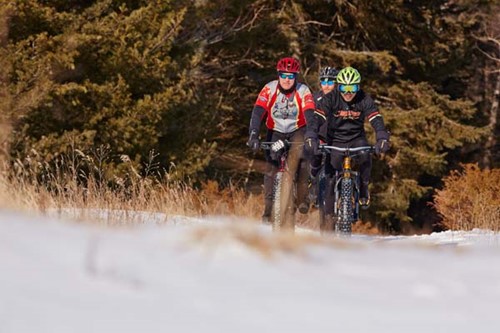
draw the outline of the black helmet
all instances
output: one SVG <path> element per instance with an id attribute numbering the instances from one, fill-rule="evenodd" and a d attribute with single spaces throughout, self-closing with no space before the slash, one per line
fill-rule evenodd
<path id="1" fill-rule="evenodd" d="M 334 80 L 332 81 L 336 81 L 337 74 L 340 72 L 336 69 L 336 68 L 328 66 L 326 67 L 321 68 L 319 75 L 320 80 L 326 78 L 330 78 Z"/>

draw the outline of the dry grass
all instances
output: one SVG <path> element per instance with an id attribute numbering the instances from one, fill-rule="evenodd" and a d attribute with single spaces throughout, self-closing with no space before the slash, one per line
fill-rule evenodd
<path id="1" fill-rule="evenodd" d="M 470 230 L 476 228 L 500 231 L 500 169 L 482 170 L 475 164 L 465 164 L 462 171 L 453 171 L 449 176 L 444 179 L 444 189 L 436 191 L 435 200 L 435 208 L 442 217 L 442 224 L 447 228 L 454 230 Z"/>
<path id="2" fill-rule="evenodd" d="M 78 221 L 91 221 L 108 226 L 128 226 L 147 223 L 151 221 L 159 223 L 175 215 L 193 217 L 216 216 L 234 216 L 259 221 L 263 210 L 263 194 L 250 194 L 233 184 L 222 188 L 216 181 L 207 181 L 198 190 L 185 183 L 171 180 L 167 174 L 162 178 L 141 176 L 130 163 L 127 180 L 114 176 L 113 187 L 103 185 L 96 179 L 103 177 L 104 171 L 100 171 L 95 174 L 82 175 L 80 162 L 74 157 L 61 160 L 55 168 L 29 161 L 22 164 L 18 161 L 13 168 L 0 167 L 0 207 L 23 211 L 35 214 L 53 214 L 72 218 Z M 308 214 L 296 214 L 296 226 L 319 231 L 319 211 L 312 208 Z M 354 233 L 377 234 L 378 230 L 367 223 L 356 223 L 353 228 Z M 80 151 L 79 156 L 88 161 L 96 161 Z M 99 165 L 92 165 L 92 169 L 99 169 Z M 40 182 L 40 174 L 43 174 L 44 181 Z"/>
<path id="3" fill-rule="evenodd" d="M 148 222 L 137 220 L 140 215 L 147 219 L 147 214 L 137 214 L 133 212 L 146 212 L 163 213 L 166 217 L 176 215 L 198 217 L 210 215 L 230 215 L 256 218 L 260 217 L 262 197 L 250 195 L 233 185 L 220 190 L 218 183 L 213 181 L 207 182 L 198 190 L 182 182 L 170 180 L 168 174 L 162 178 L 154 177 L 141 177 L 131 164 L 127 179 L 114 176 L 113 186 L 103 185 L 94 174 L 82 175 L 81 169 L 77 175 L 75 166 L 65 160 L 56 168 L 46 168 L 43 177 L 44 181 L 40 183 L 40 170 L 41 166 L 17 163 L 15 176 L 4 164 L 0 171 L 0 207 L 34 213 L 70 212 L 71 216 L 78 220 L 88 220 L 89 211 L 96 210 L 107 212 L 99 217 L 98 222 L 109 226 L 126 225 Z"/>
<path id="4" fill-rule="evenodd" d="M 355 244 L 345 239 L 334 237 L 323 237 L 318 234 L 296 234 L 289 232 L 285 232 L 270 234 L 264 234 L 254 227 L 241 223 L 232 225 L 228 225 L 223 228 L 203 227 L 199 227 L 193 231 L 191 240 L 196 244 L 201 246 L 210 252 L 216 252 L 218 247 L 229 242 L 243 246 L 258 253 L 264 257 L 271 258 L 283 253 L 295 255 L 306 259 L 308 255 L 308 250 L 313 246 L 326 246 L 341 249 L 359 248 L 359 244 Z"/>

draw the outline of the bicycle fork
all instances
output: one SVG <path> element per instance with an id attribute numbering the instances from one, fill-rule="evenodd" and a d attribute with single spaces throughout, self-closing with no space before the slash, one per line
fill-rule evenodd
<path id="1" fill-rule="evenodd" d="M 336 173 L 336 180 L 334 189 L 334 215 L 339 216 L 340 211 L 341 195 L 343 191 L 342 187 L 349 188 L 353 190 L 348 192 L 352 193 L 352 198 L 345 198 L 348 200 L 352 200 L 352 204 L 354 209 L 353 214 L 351 223 L 355 222 L 358 218 L 359 214 L 359 195 L 360 191 L 359 178 L 359 172 L 352 170 L 352 158 L 349 156 L 345 156 L 343 160 L 343 169 L 340 176 L 338 170 Z"/>

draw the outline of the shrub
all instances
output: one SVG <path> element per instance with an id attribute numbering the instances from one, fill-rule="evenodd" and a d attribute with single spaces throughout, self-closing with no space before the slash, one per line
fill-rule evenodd
<path id="1" fill-rule="evenodd" d="M 496 231 L 500 231 L 500 169 L 481 170 L 476 163 L 463 165 L 463 170 L 458 170 L 452 171 L 450 175 L 444 179 L 444 189 L 436 191 L 434 205 L 441 217 L 443 226 L 452 230 L 470 230 L 475 228 L 488 229 Z"/>

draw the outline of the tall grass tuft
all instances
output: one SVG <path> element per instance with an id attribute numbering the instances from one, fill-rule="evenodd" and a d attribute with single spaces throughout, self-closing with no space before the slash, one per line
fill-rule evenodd
<path id="1" fill-rule="evenodd" d="M 500 231 L 500 169 L 482 170 L 475 164 L 465 164 L 462 171 L 453 171 L 449 176 L 444 179 L 444 189 L 436 191 L 434 206 L 441 216 L 443 226 L 452 230 L 470 230 L 476 228 Z"/>
<path id="2" fill-rule="evenodd" d="M 70 154 L 59 157 L 51 163 L 32 162 L 34 160 L 16 161 L 8 165 L 4 162 L 0 172 L 0 207 L 44 214 L 60 214 L 80 220 L 96 220 L 105 225 L 118 226 L 126 226 L 150 222 L 145 220 L 155 214 L 155 223 L 160 215 L 164 219 L 174 215 L 198 217 L 210 215 L 238 216 L 256 219 L 260 215 L 262 197 L 249 195 L 244 190 L 233 185 L 221 189 L 217 182 L 211 181 L 195 187 L 185 182 L 176 180 L 166 172 L 160 172 L 154 161 L 154 153 L 149 157 L 149 161 L 139 171 L 136 165 L 126 156 L 120 156 L 124 166 L 119 175 L 109 173 L 105 166 L 107 154 L 103 149 L 97 154 L 87 154 L 75 149 Z"/>

